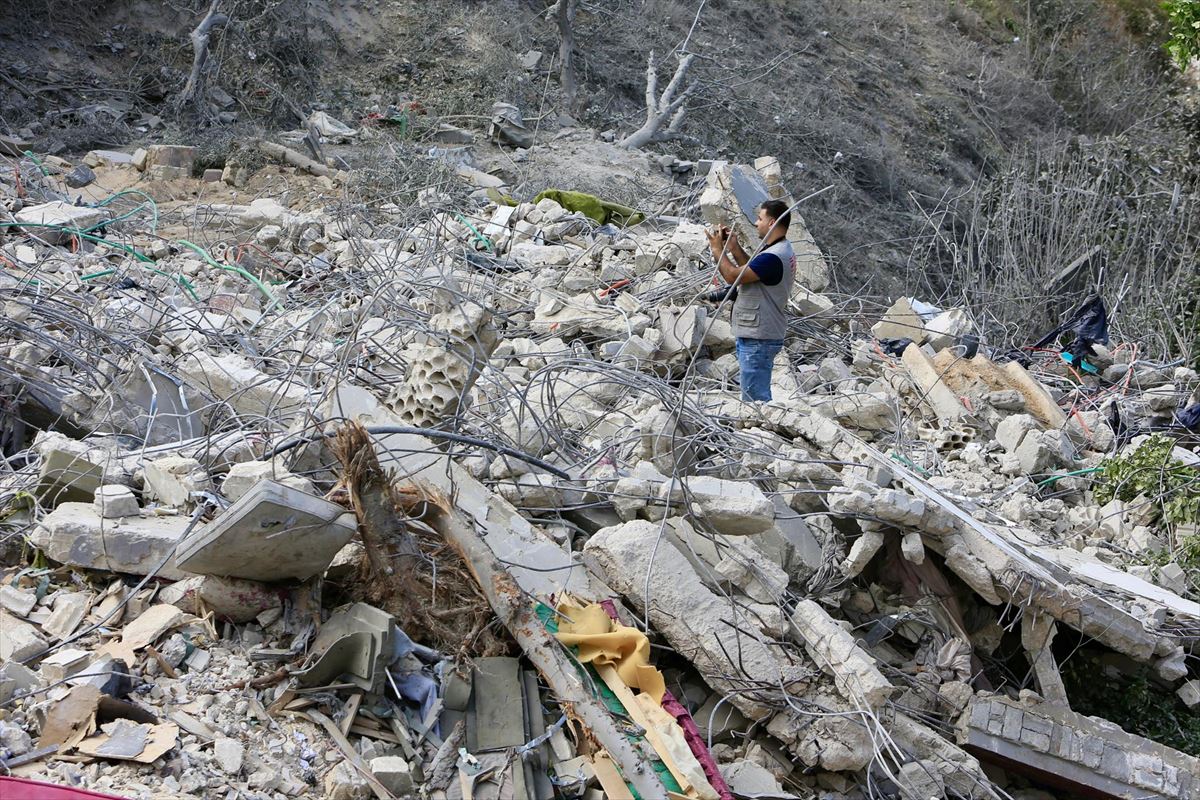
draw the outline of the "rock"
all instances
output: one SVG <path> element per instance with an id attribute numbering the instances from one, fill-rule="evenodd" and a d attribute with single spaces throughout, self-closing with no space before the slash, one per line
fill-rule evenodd
<path id="1" fill-rule="evenodd" d="M 97 513 L 104 519 L 118 519 L 124 517 L 137 516 L 140 510 L 137 501 L 132 492 L 128 487 L 121 485 L 105 485 L 98 488 L 95 493 L 93 505 Z"/>
<path id="2" fill-rule="evenodd" d="M 222 181 L 223 173 L 223 169 L 219 169 L 211 168 L 204 171 L 202 176 L 202 180 L 207 183 L 218 183 Z"/>
<path id="3" fill-rule="evenodd" d="M 237 776 L 242 768 L 244 756 L 244 746 L 239 742 L 229 738 L 219 738 L 214 742 L 213 755 L 222 771 L 231 776 Z"/>
<path id="4" fill-rule="evenodd" d="M 17 693 L 23 694 L 33 690 L 40 686 L 41 682 L 37 674 L 22 664 L 12 661 L 0 665 L 0 703 L 6 703 Z"/>
<path id="5" fill-rule="evenodd" d="M 1200 709 L 1200 680 L 1193 679 L 1185 682 L 1177 689 L 1176 694 L 1180 699 L 1188 708 L 1193 710 Z"/>
<path id="6" fill-rule="evenodd" d="M 1158 569 L 1158 585 L 1178 595 L 1184 595 L 1187 590 L 1187 575 L 1184 569 L 1176 562 L 1171 562 Z"/>
<path id="7" fill-rule="evenodd" d="M 191 498 L 192 492 L 208 492 L 212 487 L 208 474 L 196 459 L 177 456 L 161 457 L 145 465 L 145 481 L 151 497 L 156 499 L 164 505 L 179 509 L 185 506 Z"/>

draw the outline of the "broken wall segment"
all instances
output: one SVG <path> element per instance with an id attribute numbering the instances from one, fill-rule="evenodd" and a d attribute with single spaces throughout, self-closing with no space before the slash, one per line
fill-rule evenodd
<path id="1" fill-rule="evenodd" d="M 708 175 L 705 189 L 700 198 L 701 213 L 705 221 L 713 226 L 728 225 L 735 230 L 744 249 L 751 253 L 759 244 L 760 240 L 753 224 L 758 206 L 766 200 L 781 199 L 791 207 L 795 200 L 785 193 L 777 198 L 762 175 L 751 167 L 720 162 L 714 165 Z M 813 292 L 823 291 L 829 284 L 829 270 L 826 260 L 809 231 L 798 209 L 792 207 L 787 237 L 793 247 L 796 259 L 796 285 Z"/>
<path id="2" fill-rule="evenodd" d="M 815 602 L 805 599 L 799 601 L 790 619 L 793 632 L 806 646 L 815 663 L 831 673 L 839 692 L 848 700 L 855 703 L 865 703 L 870 709 L 878 709 L 896 692 L 896 688 L 878 670 L 873 659 L 859 648 L 854 637 L 844 629 Z"/>
<path id="3" fill-rule="evenodd" d="M 980 757 L 1062 789 L 1092 796 L 1154 800 L 1192 800 L 1200 796 L 1200 760 L 1155 742 L 1128 733 L 1112 723 L 1093 717 L 1088 717 L 1048 703 L 1024 704 L 1003 697 L 977 695 L 970 703 L 959 724 L 957 737 L 960 744 Z"/>

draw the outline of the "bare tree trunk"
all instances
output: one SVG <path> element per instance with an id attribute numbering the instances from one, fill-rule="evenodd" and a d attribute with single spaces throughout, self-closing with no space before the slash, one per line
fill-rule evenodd
<path id="1" fill-rule="evenodd" d="M 576 107 L 578 88 L 574 68 L 575 44 L 573 27 L 578 7 L 578 0 L 558 0 L 554 8 L 559 38 L 560 85 L 564 94 L 568 113 L 573 113 Z"/>
<path id="2" fill-rule="evenodd" d="M 226 24 L 229 20 L 228 15 L 216 13 L 221 0 L 213 0 L 206 15 L 197 27 L 189 34 L 194 53 L 192 69 L 182 91 L 175 101 L 176 110 L 180 111 L 188 104 L 203 98 L 205 73 L 208 62 L 210 35 L 214 27 Z"/>
<path id="3" fill-rule="evenodd" d="M 646 121 L 642 126 L 620 142 L 620 146 L 633 149 L 654 141 L 664 141 L 678 136 L 678 129 L 687 111 L 686 102 L 694 87 L 694 83 L 679 91 L 695 58 L 691 53 L 680 57 L 674 74 L 661 95 L 657 95 L 657 78 L 655 57 L 652 51 L 648 59 L 646 86 Z"/>

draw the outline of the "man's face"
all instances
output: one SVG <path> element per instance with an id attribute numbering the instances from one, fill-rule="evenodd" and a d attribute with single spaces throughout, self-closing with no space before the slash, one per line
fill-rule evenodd
<path id="1" fill-rule="evenodd" d="M 757 215 L 755 224 L 756 230 L 760 238 L 766 237 L 768 232 L 775 223 L 775 219 L 769 216 L 764 209 L 760 208 L 757 211 Z"/>

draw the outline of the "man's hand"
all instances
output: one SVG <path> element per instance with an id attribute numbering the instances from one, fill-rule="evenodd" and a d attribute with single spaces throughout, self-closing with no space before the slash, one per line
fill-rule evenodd
<path id="1" fill-rule="evenodd" d="M 723 226 L 716 228 L 706 228 L 706 236 L 711 249 L 716 253 L 720 253 L 724 248 L 725 241 L 728 236 L 728 229 Z"/>

